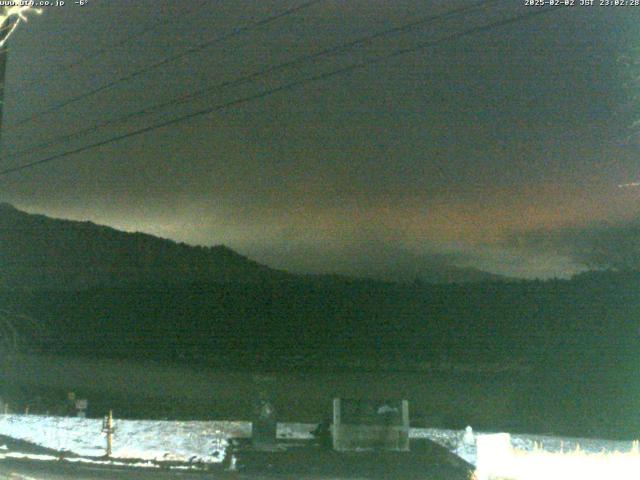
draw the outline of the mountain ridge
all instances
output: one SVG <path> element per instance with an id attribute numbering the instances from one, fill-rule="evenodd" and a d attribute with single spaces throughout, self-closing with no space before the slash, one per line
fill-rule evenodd
<path id="1" fill-rule="evenodd" d="M 95 287 L 111 287 L 145 283 L 182 284 L 201 281 L 214 282 L 238 281 L 243 282 L 261 281 L 267 278 L 284 278 L 291 274 L 267 267 L 247 258 L 224 245 L 208 247 L 192 246 L 140 232 L 131 233 L 86 221 L 56 219 L 43 215 L 26 213 L 4 202 L 0 207 L 0 260 L 5 267 L 0 272 L 0 286 L 22 288 L 79 290 Z"/>
<path id="2" fill-rule="evenodd" d="M 435 265 L 431 271 L 427 266 L 423 274 L 400 275 L 396 273 L 390 275 L 361 268 L 352 273 L 345 271 L 301 274 L 269 267 L 251 259 L 224 245 L 206 247 L 186 244 L 140 232 L 126 232 L 92 222 L 53 218 L 46 215 L 27 213 L 3 201 L 0 205 L 0 261 L 5 266 L 0 272 L 0 288 L 52 289 L 77 290 L 98 287 L 124 287 L 135 284 L 183 285 L 193 283 L 222 283 L 235 282 L 246 283 L 272 281 L 330 281 L 334 280 L 349 281 L 408 283 L 415 281 L 423 284 L 493 281 L 505 281 L 510 279 L 479 270 L 448 265 Z"/>

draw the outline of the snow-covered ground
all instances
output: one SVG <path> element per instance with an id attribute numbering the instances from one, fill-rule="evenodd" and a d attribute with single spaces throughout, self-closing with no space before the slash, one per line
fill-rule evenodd
<path id="1" fill-rule="evenodd" d="M 214 463 L 222 461 L 228 442 L 225 432 L 231 432 L 235 430 L 232 422 L 187 422 L 116 420 L 112 455 L 113 459 L 135 459 L 161 461 L 188 461 Z M 46 448 L 88 457 L 99 457 L 105 454 L 106 442 L 101 420 L 76 418 L 29 415 L 0 415 L 0 434 L 33 443 Z"/>
<path id="2" fill-rule="evenodd" d="M 632 442 L 615 441 L 598 439 L 557 437 L 525 434 L 510 434 L 512 447 L 520 451 L 533 452 L 536 445 L 542 450 L 553 453 L 574 451 L 578 448 L 585 453 L 609 453 L 618 452 L 625 453 L 631 451 L 633 446 Z M 421 429 L 413 428 L 410 432 L 410 438 L 421 438 L 428 439 L 443 446 L 472 465 L 477 465 L 477 455 L 476 436 L 490 434 L 490 432 L 474 432 L 469 429 L 460 431 L 441 429 Z"/>
<path id="3" fill-rule="evenodd" d="M 116 419 L 113 440 L 113 459 L 136 459 L 148 461 L 163 461 L 216 463 L 222 461 L 229 438 L 247 438 L 251 436 L 251 424 L 247 422 L 217 421 L 167 421 L 121 420 Z M 0 415 L 0 434 L 33 443 L 46 448 L 87 457 L 99 457 L 105 454 L 106 442 L 101 420 L 30 415 Z M 554 452 L 575 450 L 578 445 L 585 453 L 614 452 L 627 452 L 631 450 L 632 442 L 616 442 L 608 440 L 564 438 L 533 435 L 521 435 L 515 434 L 510 436 L 513 447 L 523 451 L 533 451 L 535 443 L 547 451 Z M 440 429 L 411 428 L 409 438 L 431 440 L 443 446 L 474 466 L 477 462 L 476 437 L 487 432 L 460 431 Z M 317 425 L 302 423 L 278 423 L 278 437 L 285 439 L 312 439 L 311 432 Z"/>

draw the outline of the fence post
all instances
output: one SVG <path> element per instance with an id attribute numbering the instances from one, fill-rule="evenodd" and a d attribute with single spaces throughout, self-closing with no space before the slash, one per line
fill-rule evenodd
<path id="1" fill-rule="evenodd" d="M 106 434 L 107 445 L 106 450 L 106 456 L 111 458 L 112 454 L 113 433 L 115 432 L 115 428 L 113 424 L 113 415 L 112 410 L 109 410 L 108 416 L 103 419 L 103 427 L 102 431 Z"/>

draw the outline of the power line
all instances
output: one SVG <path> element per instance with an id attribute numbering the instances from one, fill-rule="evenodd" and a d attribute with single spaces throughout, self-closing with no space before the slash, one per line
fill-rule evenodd
<path id="1" fill-rule="evenodd" d="M 148 33 L 157 29 L 164 25 L 171 23 L 174 19 L 170 18 L 163 21 L 158 24 L 149 24 L 138 32 L 128 36 L 121 40 L 116 42 L 89 52 L 80 55 L 76 59 L 64 64 L 58 64 L 53 72 L 48 72 L 48 76 L 52 73 L 56 74 L 73 69 L 83 64 L 90 59 L 100 56 L 144 36 Z M 208 0 L 201 0 L 188 14 L 192 14 L 201 9 L 204 5 L 208 3 Z M 43 81 L 38 79 L 21 82 L 22 89 L 26 85 L 30 85 Z"/>
<path id="2" fill-rule="evenodd" d="M 270 96 L 274 94 L 308 84 L 326 80 L 332 77 L 350 72 L 393 58 L 417 51 L 443 42 L 452 41 L 471 35 L 487 32 L 500 27 L 512 24 L 566 7 L 561 7 L 545 8 L 481 26 L 472 28 L 435 40 L 421 43 L 412 47 L 403 48 L 390 53 L 368 61 L 354 64 L 317 75 L 288 83 L 247 96 L 204 109 L 166 121 L 142 128 L 88 145 L 50 156 L 46 158 L 0 171 L 0 176 L 4 176 L 89 150 L 165 127 L 173 125 L 231 107 Z"/>
<path id="3" fill-rule="evenodd" d="M 280 13 L 235 29 L 231 32 L 220 36 L 187 49 L 177 54 L 167 57 L 160 61 L 146 66 L 118 79 L 77 96 L 71 98 L 44 110 L 33 114 L 16 122 L 15 127 L 23 125 L 39 117 L 52 113 L 69 105 L 85 99 L 111 88 L 123 82 L 127 82 L 167 64 L 189 55 L 202 51 L 212 45 L 259 27 L 263 26 L 307 8 L 324 0 L 309 0 L 299 5 L 286 10 Z"/>
<path id="4" fill-rule="evenodd" d="M 17 23 L 21 23 L 19 17 L 10 17 L 5 20 L 6 24 L 1 27 L 0 28 L 0 41 L 4 40 L 4 33 L 8 32 L 10 33 L 15 27 Z"/>
<path id="5" fill-rule="evenodd" d="M 403 25 L 391 28 L 309 54 L 302 55 L 294 59 L 269 67 L 262 69 L 248 75 L 219 83 L 155 105 L 150 106 L 98 124 L 76 132 L 59 136 L 34 146 L 0 157 L 0 161 L 21 156 L 65 142 L 77 137 L 91 133 L 106 127 L 127 121 L 140 116 L 144 116 L 174 105 L 182 104 L 200 96 L 228 87 L 235 87 L 252 81 L 260 77 L 267 75 L 329 55 L 337 53 L 361 44 L 370 43 L 379 38 L 412 30 L 429 23 L 482 10 L 489 5 L 503 0 L 484 0 L 474 5 L 458 8 L 441 14 L 428 16 Z"/>

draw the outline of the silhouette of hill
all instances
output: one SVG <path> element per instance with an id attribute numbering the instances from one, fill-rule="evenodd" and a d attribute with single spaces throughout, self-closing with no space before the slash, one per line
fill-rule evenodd
<path id="1" fill-rule="evenodd" d="M 518 357 L 537 362 L 590 359 L 604 363 L 634 350 L 640 330 L 640 272 L 589 272 L 568 280 L 467 283 L 463 284 L 393 283 L 330 275 L 298 276 L 267 268 L 224 247 L 207 248 L 186 246 L 147 235 L 126 233 L 88 223 L 57 220 L 26 214 L 6 205 L 0 208 L 0 281 L 0 302 L 7 308 L 44 321 L 52 334 L 49 348 L 99 354 L 150 355 L 174 358 L 181 355 L 210 356 L 225 354 L 271 358 L 301 355 L 310 358 L 333 358 L 346 355 L 418 359 L 446 357 L 506 361 Z"/>
<path id="2" fill-rule="evenodd" d="M 116 287 L 134 284 L 167 284 L 184 285 L 193 282 L 252 282 L 288 277 L 286 273 L 258 264 L 224 246 L 207 247 L 191 246 L 141 233 L 128 233 L 92 223 L 53 219 L 42 215 L 27 214 L 5 203 L 0 205 L 0 288 L 7 288 L 80 290 L 97 287 Z"/>
<path id="3" fill-rule="evenodd" d="M 92 223 L 55 219 L 44 216 L 25 213 L 6 203 L 0 203 L 0 257 L 3 267 L 0 271 L 0 288 L 54 289 L 79 290 L 96 287 L 120 287 L 133 284 L 186 285 L 205 282 L 212 283 L 281 281 L 294 278 L 326 282 L 349 278 L 349 275 L 295 275 L 268 267 L 253 261 L 225 246 L 205 247 L 187 245 L 141 233 L 129 233 Z M 426 283 L 454 283 L 507 280 L 502 277 L 471 268 L 459 268 L 443 262 L 435 263 L 412 258 L 402 264 L 395 262 L 397 271 L 383 272 L 373 268 L 368 272 L 365 265 L 354 270 L 355 276 L 375 281 L 409 281 L 416 279 Z"/>
<path id="4" fill-rule="evenodd" d="M 587 272 L 568 280 L 489 282 L 444 284 L 383 282 L 333 275 L 296 276 L 264 267 L 224 247 L 207 248 L 191 247 L 141 234 L 129 234 L 88 223 L 57 220 L 26 214 L 3 204 L 0 211 L 0 303 L 7 311 L 23 313 L 43 324 L 48 335 L 31 344 L 45 352 L 96 357 L 141 358 L 229 368 L 316 368 L 419 369 L 426 363 L 475 365 L 524 363 L 532 370 L 525 376 L 531 390 L 522 394 L 520 413 L 545 416 L 547 411 L 559 412 L 566 425 L 578 424 L 588 417 L 596 421 L 604 403 L 615 413 L 610 427 L 613 432 L 637 431 L 640 385 L 637 379 L 637 357 L 640 326 L 640 273 L 636 271 Z M 29 338 L 29 329 L 18 324 L 18 333 Z"/>

